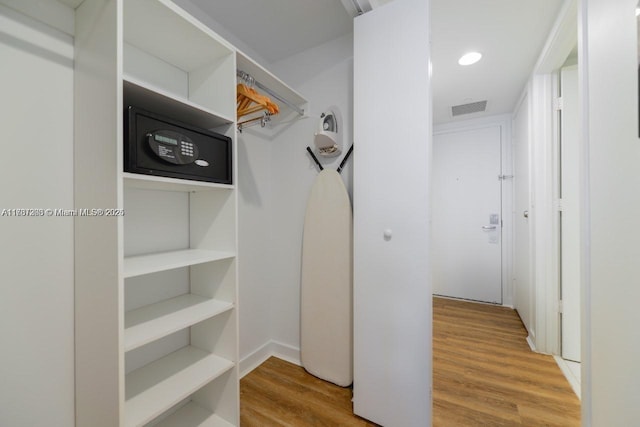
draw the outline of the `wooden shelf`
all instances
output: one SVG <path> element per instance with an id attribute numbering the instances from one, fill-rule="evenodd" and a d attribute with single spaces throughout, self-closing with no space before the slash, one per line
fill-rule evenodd
<path id="1" fill-rule="evenodd" d="M 136 309 L 125 313 L 124 350 L 129 351 L 155 340 L 227 311 L 233 308 L 233 303 L 204 297 L 192 294 L 186 294 L 180 296 Z"/>
<path id="2" fill-rule="evenodd" d="M 226 190 L 233 190 L 235 186 L 227 184 L 221 184 L 201 181 L 197 181 L 155 176 L 124 172 L 122 175 L 124 179 L 124 183 L 127 187 L 138 188 L 147 190 L 170 191 L 196 192 L 203 191 Z"/>
<path id="3" fill-rule="evenodd" d="M 125 381 L 125 426 L 130 427 L 144 425 L 208 383 L 233 367 L 234 363 L 230 361 L 196 348 L 188 346 L 134 371 L 127 375 Z"/>
<path id="4" fill-rule="evenodd" d="M 225 251 L 219 251 L 196 249 L 183 250 L 128 257 L 124 258 L 124 277 L 127 278 L 194 265 L 231 258 L 235 256 L 235 252 Z"/>
<path id="5" fill-rule="evenodd" d="M 159 423 L 154 426 L 156 427 L 233 427 L 233 424 L 214 414 L 192 401 L 187 404 L 171 415 Z"/>

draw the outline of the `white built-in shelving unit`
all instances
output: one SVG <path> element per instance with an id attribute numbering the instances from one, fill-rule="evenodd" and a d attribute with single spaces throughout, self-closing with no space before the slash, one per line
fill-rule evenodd
<path id="1" fill-rule="evenodd" d="M 125 211 L 123 216 L 75 217 L 76 283 L 76 426 L 81 427 L 153 425 L 188 427 L 239 426 L 238 339 L 238 307 L 237 182 L 235 95 L 237 63 L 297 105 L 307 101 L 180 8 L 166 0 L 85 0 L 76 10 L 75 94 L 75 208 L 111 208 Z M 233 140 L 233 185 L 125 173 L 123 169 L 124 110 L 130 105 L 226 135 Z"/>

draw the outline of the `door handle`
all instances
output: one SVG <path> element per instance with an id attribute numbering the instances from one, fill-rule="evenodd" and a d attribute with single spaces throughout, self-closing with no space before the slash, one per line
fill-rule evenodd
<path id="1" fill-rule="evenodd" d="M 497 227 L 494 225 L 486 225 L 481 227 L 483 228 L 481 229 L 486 230 L 495 230 Z"/>
<path id="2" fill-rule="evenodd" d="M 523 211 L 523 214 L 524 218 L 528 218 L 529 216 L 529 212 L 530 211 L 527 210 Z"/>

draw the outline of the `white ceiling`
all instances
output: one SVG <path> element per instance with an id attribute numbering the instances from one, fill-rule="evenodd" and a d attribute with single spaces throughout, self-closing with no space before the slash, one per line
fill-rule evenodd
<path id="1" fill-rule="evenodd" d="M 432 47 L 434 124 L 454 121 L 449 112 L 451 106 L 487 99 L 487 112 L 460 116 L 456 120 L 512 112 L 554 22 L 563 0 L 432 0 Z M 190 2 L 209 15 L 216 22 L 269 63 L 275 62 L 344 35 L 352 31 L 352 19 L 343 5 L 347 0 L 177 0 L 181 3 Z M 484 57 L 479 63 L 463 68 L 457 64 L 458 57 L 470 50 L 480 51 Z M 389 0 L 369 0 L 374 5 L 382 4 Z M 80 0 L 61 0 L 73 3 Z M 388 25 L 400 25 L 391 21 Z"/>
<path id="2" fill-rule="evenodd" d="M 513 111 L 559 11 L 563 0 L 432 0 L 432 50 L 434 123 L 442 123 L 454 120 L 450 115 L 451 106 L 484 100 L 488 101 L 486 113 L 458 116 L 457 120 L 485 115 L 509 113 Z M 482 60 L 474 65 L 463 67 L 457 64 L 458 58 L 468 51 L 480 51 L 483 55 Z"/>
<path id="3" fill-rule="evenodd" d="M 67 5 L 74 9 L 78 7 L 84 0 L 57 0 L 60 2 Z"/>
<path id="4" fill-rule="evenodd" d="M 271 63 L 342 36 L 352 31 L 352 19 L 347 13 L 340 0 L 204 0 L 190 0 L 197 6 L 239 39 Z"/>

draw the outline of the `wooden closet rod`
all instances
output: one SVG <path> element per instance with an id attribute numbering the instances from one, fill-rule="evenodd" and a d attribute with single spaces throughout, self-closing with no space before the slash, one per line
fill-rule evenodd
<path id="1" fill-rule="evenodd" d="M 299 115 L 304 116 L 304 110 L 293 104 L 282 97 L 267 87 L 262 84 L 247 73 L 241 70 L 237 70 L 237 76 L 243 80 L 245 80 L 250 86 L 253 85 L 257 87 L 279 101 L 283 103 L 298 113 Z"/>

